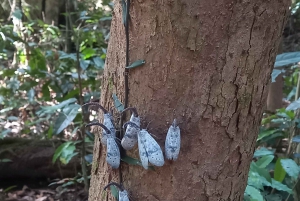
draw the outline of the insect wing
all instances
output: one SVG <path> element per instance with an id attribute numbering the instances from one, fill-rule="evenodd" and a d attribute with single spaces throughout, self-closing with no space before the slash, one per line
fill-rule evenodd
<path id="1" fill-rule="evenodd" d="M 105 115 L 104 113 L 104 118 L 103 123 L 111 132 L 115 137 L 116 130 L 114 126 L 113 116 L 112 118 L 111 114 L 107 113 Z M 104 131 L 106 134 L 105 130 Z"/>
<path id="2" fill-rule="evenodd" d="M 129 201 L 128 192 L 125 190 L 121 191 L 120 189 L 119 194 L 119 201 Z"/>
<path id="3" fill-rule="evenodd" d="M 159 145 L 151 135 L 144 129 L 140 132 L 143 132 L 145 136 L 145 147 L 148 157 L 149 162 L 154 165 L 157 166 L 163 166 L 164 164 L 164 157 L 161 149 Z"/>
<path id="4" fill-rule="evenodd" d="M 115 141 L 114 137 L 110 135 L 107 139 L 107 153 L 106 160 L 109 165 L 113 168 L 118 168 L 120 164 L 120 151 L 118 146 L 116 142 Z"/>
<path id="5" fill-rule="evenodd" d="M 133 113 L 130 118 L 130 122 L 132 122 L 139 126 L 140 128 L 140 117 L 139 116 L 135 117 Z"/>
<path id="6" fill-rule="evenodd" d="M 104 113 L 104 118 L 103 125 L 105 125 L 111 132 L 114 138 L 116 136 L 115 132 L 116 132 L 113 121 L 113 117 L 108 113 L 106 113 L 105 115 Z M 102 128 L 102 133 L 101 142 L 105 145 L 107 145 L 107 140 L 108 136 L 107 138 L 108 133 L 103 129 Z"/>
<path id="7" fill-rule="evenodd" d="M 166 137 L 165 146 L 165 154 L 167 159 L 170 160 L 177 160 L 179 154 L 180 148 L 181 139 L 180 138 L 180 130 L 179 126 L 174 127 L 176 126 L 171 125 L 169 129 Z"/>
<path id="8" fill-rule="evenodd" d="M 140 132 L 138 135 L 138 143 L 139 153 L 142 165 L 145 169 L 148 169 L 148 157 L 145 147 L 145 138 L 144 134 Z"/>

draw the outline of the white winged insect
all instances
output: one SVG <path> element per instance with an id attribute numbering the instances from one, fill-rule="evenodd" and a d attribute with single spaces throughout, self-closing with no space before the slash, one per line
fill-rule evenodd
<path id="1" fill-rule="evenodd" d="M 128 192 L 124 189 L 122 185 L 119 185 L 119 184 L 115 182 L 112 182 L 110 183 L 104 187 L 104 191 L 105 190 L 110 186 L 113 185 L 117 187 L 119 191 L 118 200 L 121 201 L 129 201 L 129 196 Z"/>
<path id="2" fill-rule="evenodd" d="M 123 138 L 121 142 L 122 147 L 126 150 L 130 150 L 134 147 L 138 140 L 138 134 L 140 130 L 140 118 L 138 115 L 136 108 L 126 108 L 122 113 L 128 110 L 131 110 L 132 112 L 131 119 L 130 117 L 130 122 L 131 122 L 137 125 L 139 127 L 133 126 L 130 124 L 124 124 L 123 128 L 127 127 Z"/>
<path id="3" fill-rule="evenodd" d="M 159 145 L 152 136 L 148 133 L 146 129 L 141 129 L 138 135 L 138 143 L 139 153 L 142 165 L 145 169 L 148 169 L 148 162 L 156 166 L 163 166 L 164 164 L 164 157 L 161 149 Z M 127 122 L 127 124 L 129 124 L 137 128 L 139 127 L 135 124 L 131 122 Z"/>
<path id="4" fill-rule="evenodd" d="M 113 116 L 103 107 L 98 103 L 94 102 L 88 102 L 90 103 L 83 104 L 82 107 L 87 106 L 93 106 L 97 108 L 102 110 L 104 114 L 103 117 L 103 124 L 111 131 L 112 135 L 116 136 L 116 130 L 114 124 Z M 104 130 L 106 129 L 102 129 L 102 134 L 101 141 L 105 146 L 107 143 L 107 138 L 108 133 Z"/>
<path id="5" fill-rule="evenodd" d="M 165 154 L 167 159 L 170 160 L 177 160 L 179 154 L 180 148 L 181 139 L 180 138 L 180 129 L 177 123 L 175 118 L 174 120 L 168 131 L 165 142 Z"/>
<path id="6" fill-rule="evenodd" d="M 118 168 L 120 164 L 120 159 L 121 159 L 120 155 L 120 151 L 118 146 L 115 140 L 115 133 L 113 134 L 105 125 L 95 122 L 97 123 L 91 123 L 86 125 L 86 126 L 90 126 L 95 125 L 100 126 L 106 131 L 107 135 L 107 147 L 106 160 L 109 165 L 113 168 Z"/>

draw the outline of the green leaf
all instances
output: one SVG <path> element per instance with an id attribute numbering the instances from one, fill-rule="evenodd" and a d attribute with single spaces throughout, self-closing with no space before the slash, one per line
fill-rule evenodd
<path id="1" fill-rule="evenodd" d="M 123 105 L 120 101 L 116 95 L 117 94 L 113 94 L 112 96 L 114 101 L 114 105 L 116 109 L 120 112 L 124 110 L 124 106 Z"/>
<path id="2" fill-rule="evenodd" d="M 19 9 L 14 9 L 16 10 L 12 13 L 12 17 L 13 16 L 18 19 L 21 20 L 22 18 L 22 11 Z"/>
<path id="3" fill-rule="evenodd" d="M 54 133 L 57 134 L 58 134 L 64 129 L 71 123 L 78 113 L 78 109 L 82 106 L 75 104 L 71 104 L 73 105 L 66 106 L 63 110 L 59 115 L 54 125 Z"/>
<path id="4" fill-rule="evenodd" d="M 291 189 L 285 185 L 280 182 L 273 179 L 272 180 L 272 186 L 270 186 L 276 189 L 281 191 L 285 191 L 289 193 L 289 194 L 293 194 L 293 193 L 292 189 Z"/>
<path id="5" fill-rule="evenodd" d="M 48 139 L 51 139 L 53 135 L 53 124 L 50 124 L 50 126 L 48 130 L 47 135 Z"/>
<path id="6" fill-rule="evenodd" d="M 266 201 L 282 201 L 283 200 L 281 195 L 277 194 L 270 194 L 265 196 Z"/>
<path id="7" fill-rule="evenodd" d="M 286 173 L 286 172 L 283 168 L 281 164 L 281 160 L 283 159 L 279 158 L 278 158 L 275 165 L 274 174 L 274 179 L 278 181 L 278 182 L 282 182 L 284 180 Z"/>
<path id="8" fill-rule="evenodd" d="M 264 147 L 261 148 L 256 150 L 253 157 L 256 158 L 257 157 L 261 157 L 267 155 L 274 155 L 274 151 L 268 149 Z"/>
<path id="9" fill-rule="evenodd" d="M 0 163 L 4 163 L 11 162 L 13 161 L 10 159 L 0 159 Z"/>
<path id="10" fill-rule="evenodd" d="M 112 17 L 107 16 L 109 17 L 104 17 L 100 18 L 100 21 L 112 20 Z"/>
<path id="11" fill-rule="evenodd" d="M 84 57 L 84 59 L 87 59 L 94 56 L 96 53 L 96 51 L 92 48 L 85 48 L 82 52 L 82 53 Z"/>
<path id="12" fill-rule="evenodd" d="M 0 134 L 0 139 L 1 139 L 5 138 L 8 134 L 9 133 L 12 131 L 9 129 L 6 130 L 2 131 Z"/>
<path id="13" fill-rule="evenodd" d="M 247 194 L 252 198 L 256 200 L 257 201 L 264 201 L 263 196 L 262 196 L 260 191 L 257 189 L 251 186 L 247 185 L 245 192 Z"/>
<path id="14" fill-rule="evenodd" d="M 288 110 L 295 110 L 299 108 L 300 108 L 300 97 L 299 99 L 295 101 L 288 105 L 289 106 L 285 109 Z"/>
<path id="15" fill-rule="evenodd" d="M 131 165 L 137 165 L 142 166 L 141 162 L 137 159 L 127 156 L 123 157 L 122 156 L 121 160 Z"/>
<path id="16" fill-rule="evenodd" d="M 117 201 L 119 197 L 119 190 L 113 185 L 110 186 L 111 193 L 116 199 Z"/>
<path id="17" fill-rule="evenodd" d="M 144 64 L 145 64 L 145 60 L 138 60 L 134 62 L 130 65 L 125 68 L 129 68 L 127 69 L 138 67 Z"/>
<path id="18" fill-rule="evenodd" d="M 288 175 L 295 179 L 297 179 L 300 170 L 299 167 L 294 160 L 290 159 L 281 159 L 280 162 L 283 168 Z"/>
<path id="19" fill-rule="evenodd" d="M 272 130 L 267 130 L 259 133 L 257 140 L 258 141 L 264 138 L 265 137 L 269 136 L 279 131 L 279 129 L 276 129 Z"/>
<path id="20" fill-rule="evenodd" d="M 67 142 L 66 142 L 62 144 L 56 149 L 52 159 L 52 163 L 54 164 L 58 157 L 60 157 L 61 154 L 63 150 L 64 149 L 72 144 L 72 143 L 73 142 L 69 141 Z"/>
<path id="21" fill-rule="evenodd" d="M 12 185 L 14 186 L 10 186 L 2 191 L 4 192 L 5 193 L 6 193 L 11 190 L 19 186 L 15 185 Z"/>
<path id="22" fill-rule="evenodd" d="M 252 172 L 257 172 L 260 176 L 264 177 L 269 183 L 271 182 L 271 178 L 270 174 L 268 170 L 264 168 L 259 168 L 253 160 L 250 165 L 250 170 L 254 171 Z"/>
<path id="23" fill-rule="evenodd" d="M 45 83 L 42 87 L 42 91 L 43 97 L 41 97 L 45 100 L 50 100 L 50 93 L 49 86 L 49 82 Z"/>
<path id="24" fill-rule="evenodd" d="M 41 109 L 36 113 L 40 116 L 43 116 L 45 114 L 51 114 L 55 112 L 56 112 L 56 110 L 60 109 L 68 105 L 77 101 L 77 99 L 75 98 L 71 98 L 69 99 L 64 101 L 57 105 L 53 106 L 41 106 Z"/>
<path id="25" fill-rule="evenodd" d="M 300 61 L 300 52 L 288 52 L 290 53 L 285 53 L 277 55 L 276 58 L 274 66 L 276 69 L 276 67 L 280 67 L 290 65 L 296 63 Z"/>
<path id="26" fill-rule="evenodd" d="M 256 165 L 260 168 L 264 168 L 271 163 L 274 158 L 274 155 L 268 155 L 264 156 L 257 161 L 256 160 Z"/>
<path id="27" fill-rule="evenodd" d="M 94 63 L 96 68 L 99 69 L 104 69 L 104 63 L 103 59 L 102 59 L 99 57 L 93 57 L 93 61 Z"/>

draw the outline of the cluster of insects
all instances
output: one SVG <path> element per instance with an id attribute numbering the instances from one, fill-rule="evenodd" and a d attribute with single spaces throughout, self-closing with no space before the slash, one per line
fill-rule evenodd
<path id="1" fill-rule="evenodd" d="M 125 129 L 125 133 L 122 139 L 117 139 L 116 134 L 116 128 L 114 123 L 114 119 L 112 114 L 98 103 L 91 102 L 83 105 L 84 106 L 92 106 L 103 111 L 103 123 L 96 122 L 87 124 L 86 126 L 100 126 L 102 129 L 101 143 L 106 146 L 107 150 L 106 155 L 106 161 L 113 169 L 119 168 L 121 159 L 121 156 L 119 146 L 117 142 L 121 141 L 121 145 L 125 150 L 129 150 L 133 149 L 136 144 L 138 144 L 139 155 L 142 166 L 146 169 L 150 168 L 149 167 L 149 163 L 155 166 L 163 166 L 165 161 L 164 160 L 164 156 L 161 148 L 156 141 L 147 130 L 141 128 L 141 120 L 136 108 L 132 107 L 125 109 L 120 113 L 123 113 L 129 110 L 132 114 L 131 115 L 130 120 L 123 125 L 123 129 Z M 166 159 L 171 160 L 177 160 L 179 154 L 181 141 L 180 136 L 180 129 L 175 118 L 173 122 L 169 128 L 166 136 L 165 145 L 165 155 Z M 113 185 L 119 188 L 119 201 L 125 201 L 129 200 L 128 196 L 128 192 L 115 182 L 108 184 L 105 189 L 110 185 Z"/>

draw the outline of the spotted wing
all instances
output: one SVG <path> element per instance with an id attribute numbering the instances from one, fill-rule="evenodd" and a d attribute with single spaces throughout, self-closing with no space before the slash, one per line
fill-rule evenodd
<path id="1" fill-rule="evenodd" d="M 170 160 L 177 160 L 179 154 L 180 148 L 181 139 L 180 138 L 180 130 L 179 126 L 175 126 L 171 125 L 168 131 L 165 142 L 165 154 L 167 159 Z"/>
<path id="2" fill-rule="evenodd" d="M 115 141 L 114 137 L 112 135 L 108 135 L 107 142 L 107 153 L 106 160 L 109 165 L 113 168 L 118 168 L 120 164 L 120 151 L 118 146 L 116 142 Z"/>
<path id="3" fill-rule="evenodd" d="M 145 169 L 148 169 L 148 157 L 145 147 L 145 137 L 141 131 L 138 135 L 138 145 L 140 158 L 142 165 Z"/>
<path id="4" fill-rule="evenodd" d="M 143 132 L 145 136 L 145 146 L 148 157 L 149 162 L 154 165 L 157 166 L 163 166 L 164 164 L 164 157 L 161 149 L 159 145 L 151 135 L 144 129 L 140 132 Z"/>
<path id="5" fill-rule="evenodd" d="M 116 131 L 114 125 L 113 118 L 109 113 L 105 113 L 107 114 L 104 114 L 103 126 L 104 124 L 111 132 L 114 138 L 116 135 Z M 102 134 L 101 141 L 105 146 L 107 144 L 107 140 L 108 136 L 107 138 L 108 133 L 103 129 L 102 130 Z"/>

